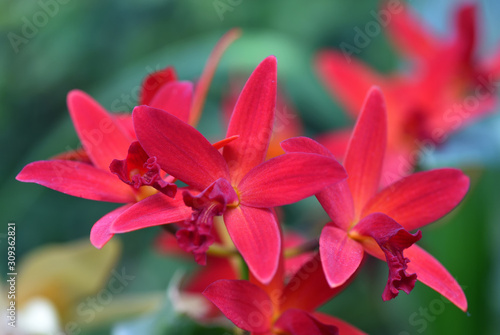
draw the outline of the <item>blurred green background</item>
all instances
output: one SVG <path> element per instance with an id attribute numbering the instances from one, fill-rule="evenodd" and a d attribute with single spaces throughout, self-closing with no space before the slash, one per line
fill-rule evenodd
<path id="1" fill-rule="evenodd" d="M 324 89 L 314 73 L 312 62 L 315 52 L 323 48 L 337 48 L 342 41 L 352 42 L 355 27 L 362 27 L 373 18 L 369 12 L 378 8 L 376 1 L 297 1 L 201 0 L 89 1 L 27 1 L 5 0 L 0 3 L 0 103 L 1 159 L 0 174 L 1 234 L 7 234 L 7 222 L 17 223 L 17 250 L 20 262 L 26 253 L 45 244 L 65 242 L 88 237 L 92 223 L 116 206 L 70 197 L 37 185 L 19 183 L 13 179 L 26 163 L 47 158 L 79 145 L 64 102 L 68 91 L 77 87 L 87 92 L 109 110 L 131 111 L 135 103 L 138 86 L 147 74 L 169 65 L 174 65 L 181 79 L 196 80 L 212 48 L 223 33 L 233 27 L 241 27 L 244 35 L 229 48 L 218 68 L 208 98 L 200 128 L 205 135 L 220 138 L 223 123 L 220 111 L 221 98 L 228 87 L 231 74 L 248 74 L 266 55 L 275 54 L 278 60 L 279 86 L 299 113 L 308 136 L 342 127 L 351 122 Z M 410 296 L 400 294 L 397 299 L 383 303 L 381 297 L 387 268 L 377 261 L 368 261 L 360 275 L 346 291 L 322 308 L 326 311 L 342 318 L 371 334 L 498 334 L 500 330 L 500 163 L 500 128 L 497 115 L 475 125 L 478 130 L 471 135 L 464 132 L 453 137 L 450 142 L 464 141 L 479 158 L 471 163 L 458 146 L 440 161 L 438 154 L 432 165 L 461 165 L 472 178 L 472 187 L 464 203 L 449 218 L 425 228 L 421 244 L 441 261 L 465 289 L 470 306 L 467 315 L 450 304 L 442 304 L 439 294 L 419 283 Z M 179 262 L 156 254 L 150 247 L 158 229 L 151 228 L 118 237 L 124 245 L 120 263 L 138 278 L 126 290 L 132 292 L 144 292 L 165 289 Z M 500 4 L 492 0 L 479 1 L 481 20 L 481 53 L 488 56 L 500 43 Z M 432 29 L 446 35 L 456 1 L 428 1 L 411 1 L 412 6 Z M 357 56 L 385 73 L 402 65 L 383 32 Z M 299 227 L 318 225 L 316 231 L 327 217 L 318 214 L 316 200 L 307 200 L 286 209 L 287 224 Z M 108 334 L 109 326 L 86 327 L 82 334 Z M 8 34 L 12 32 L 23 38 L 12 44 Z M 6 235 L 0 235 L 3 256 Z M 6 272 L 2 255 L 2 278 Z M 424 316 L 423 309 L 430 310 L 430 316 Z M 36 25 L 30 31 L 26 22 Z"/>

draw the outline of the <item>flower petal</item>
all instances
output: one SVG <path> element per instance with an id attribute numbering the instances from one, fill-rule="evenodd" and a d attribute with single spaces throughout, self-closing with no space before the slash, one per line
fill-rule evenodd
<path id="1" fill-rule="evenodd" d="M 313 315 L 316 319 L 324 324 L 332 325 L 336 326 L 339 330 L 339 334 L 344 335 L 366 335 L 368 334 L 360 330 L 348 323 L 342 320 L 329 315 L 324 314 L 316 311 Z"/>
<path id="2" fill-rule="evenodd" d="M 268 209 L 264 209 L 249 207 L 242 205 L 235 208 L 228 208 L 224 214 L 224 220 L 230 236 L 232 240 L 246 262 L 249 268 L 256 278 L 263 283 L 269 283 L 277 271 L 279 260 L 281 245 L 280 228 L 272 211 Z"/>
<path id="3" fill-rule="evenodd" d="M 290 309 L 285 311 L 275 323 L 275 328 L 279 329 L 284 332 L 291 335 L 336 335 L 340 334 L 338 328 L 333 325 L 327 325 L 320 322 L 310 314 L 302 310 L 296 309 Z"/>
<path id="4" fill-rule="evenodd" d="M 347 109 L 353 115 L 358 115 L 364 100 L 370 88 L 374 85 L 383 85 L 383 79 L 370 68 L 352 57 L 336 51 L 325 50 L 319 53 L 316 59 L 316 71 L 329 91 L 331 95 L 337 98 Z"/>
<path id="5" fill-rule="evenodd" d="M 231 117 L 226 137 L 230 137 L 234 135 L 240 135 L 239 139 L 224 147 L 223 153 L 225 158 L 229 165 L 231 176 L 231 180 L 234 184 L 238 184 L 241 180 L 250 170 L 264 161 L 272 132 L 274 119 L 274 112 L 276 100 L 277 78 L 277 70 L 276 57 L 270 56 L 261 62 L 251 75 L 241 93 L 239 97 Z"/>
<path id="6" fill-rule="evenodd" d="M 476 6 L 472 4 L 463 4 L 456 15 L 456 29 L 455 44 L 456 52 L 458 52 L 463 63 L 461 64 L 472 65 L 473 61 L 475 47 L 477 42 L 476 38 L 477 32 L 476 12 L 477 12 Z"/>
<path id="7" fill-rule="evenodd" d="M 355 126 L 347 151 L 344 164 L 347 173 L 349 177 L 347 181 L 353 197 L 354 205 L 355 215 L 359 214 L 369 198 L 375 194 L 379 187 L 387 139 L 387 119 L 384 99 L 382 93 L 378 88 L 374 87 L 370 91 L 367 96 L 364 106 Z"/>
<path id="8" fill-rule="evenodd" d="M 233 28 L 225 34 L 218 42 L 211 53 L 195 88 L 191 109 L 189 116 L 189 124 L 196 126 L 200 118 L 205 101 L 208 90 L 218 64 L 227 48 L 241 35 L 241 30 L 237 28 Z"/>
<path id="9" fill-rule="evenodd" d="M 271 323 L 273 312 L 272 303 L 268 295 L 261 289 L 255 285 L 247 281 L 241 280 L 227 280 L 223 279 L 213 283 L 204 290 L 203 295 L 218 307 L 224 315 L 238 327 L 247 331 L 259 333 L 269 331 L 271 327 Z"/>
<path id="10" fill-rule="evenodd" d="M 189 218 L 192 212 L 191 208 L 185 205 L 183 201 L 182 192 L 178 192 L 175 198 L 171 198 L 161 193 L 157 193 L 138 202 L 123 213 L 120 216 L 111 226 L 110 231 L 114 233 L 123 233 L 154 226 L 182 221 Z"/>
<path id="11" fill-rule="evenodd" d="M 127 204 L 116 209 L 109 213 L 104 216 L 94 224 L 91 230 L 90 235 L 90 240 L 92 244 L 97 248 L 102 248 L 113 236 L 115 234 L 110 232 L 110 228 L 113 222 L 124 212 L 132 206 L 132 204 Z"/>
<path id="12" fill-rule="evenodd" d="M 320 244 L 320 251 L 322 263 L 326 278 L 331 288 L 337 287 L 345 283 L 356 271 L 360 265 L 364 254 L 362 245 L 358 242 L 350 238 L 344 230 L 331 226 L 325 226 L 322 231 L 319 242 Z"/>
<path id="13" fill-rule="evenodd" d="M 155 97 L 156 93 L 166 84 L 177 80 L 177 76 L 174 67 L 167 67 L 167 68 L 154 72 L 148 75 L 144 80 L 141 87 L 140 98 L 140 105 L 150 105 L 151 100 Z"/>
<path id="14" fill-rule="evenodd" d="M 408 265 L 408 271 L 417 273 L 417 279 L 426 285 L 430 287 L 448 299 L 463 311 L 467 311 L 467 301 L 464 292 L 458 283 L 442 264 L 431 255 L 417 245 L 414 245 L 405 250 L 406 255 L 411 261 Z"/>
<path id="15" fill-rule="evenodd" d="M 280 144 L 283 149 L 286 153 L 295 153 L 299 152 L 306 153 L 313 153 L 334 159 L 334 155 L 324 146 L 318 142 L 310 138 L 302 136 L 290 138 L 281 142 Z"/>
<path id="16" fill-rule="evenodd" d="M 346 180 L 344 180 L 327 187 L 320 192 L 316 194 L 318 200 L 335 225 L 347 230 L 352 222 L 354 215 L 353 199 Z M 329 150 L 319 143 L 307 137 L 295 137 L 282 142 L 281 145 L 287 153 L 294 152 L 299 152 L 314 153 L 333 158 L 332 154 Z"/>
<path id="17" fill-rule="evenodd" d="M 92 200 L 122 203 L 135 202 L 136 198 L 132 188 L 111 173 L 94 167 L 88 164 L 75 161 L 61 160 L 51 160 L 49 161 L 39 161 L 28 164 L 23 169 L 15 178 L 20 181 L 36 183 L 60 192 L 74 196 Z"/>
<path id="18" fill-rule="evenodd" d="M 204 136 L 191 126 L 165 111 L 146 106 L 139 106 L 134 109 L 133 115 L 134 123 L 138 139 L 144 149 L 150 157 L 156 156 L 158 162 L 163 170 L 187 184 L 201 190 L 206 188 L 216 180 L 220 178 L 229 178 L 228 167 L 221 154 L 210 143 Z"/>
<path id="19" fill-rule="evenodd" d="M 400 52 L 413 59 L 419 61 L 424 61 L 434 56 L 436 50 L 439 46 L 439 42 L 425 29 L 425 25 L 412 15 L 410 11 L 401 4 L 400 5 L 402 8 L 398 10 L 398 12 L 391 16 L 391 21 L 387 26 L 387 30 L 394 46 L 398 48 Z M 390 10 L 389 8 L 384 10 Z"/>
<path id="20" fill-rule="evenodd" d="M 175 116 L 184 122 L 188 123 L 193 94 L 193 83 L 186 81 L 173 81 L 163 85 L 152 99 L 148 105 L 151 107 L 163 110 Z"/>
<path id="21" fill-rule="evenodd" d="M 114 158 L 121 159 L 126 157 L 129 145 L 133 141 L 128 135 L 127 131 L 117 122 L 115 118 L 86 93 L 78 90 L 73 90 L 68 94 L 67 99 L 68 109 L 77 133 L 86 152 L 95 166 L 104 170 L 108 169 L 109 165 Z"/>
<path id="22" fill-rule="evenodd" d="M 346 179 L 328 187 L 316 194 L 316 197 L 323 208 L 335 225 L 345 230 L 349 228 L 353 221 L 354 215 L 354 205 L 352 196 Z"/>
<path id="23" fill-rule="evenodd" d="M 420 239 L 422 235 L 420 231 L 414 234 L 411 234 L 395 221 L 386 215 L 381 213 L 373 213 L 363 219 L 354 227 L 352 231 L 366 237 L 370 237 L 374 239 L 370 239 L 360 240 L 365 245 L 367 245 L 368 251 L 373 248 L 373 240 L 375 241 L 384 253 L 389 269 L 389 277 L 384 291 L 382 297 L 384 301 L 395 298 L 401 289 L 408 295 L 414 287 L 417 276 L 415 273 L 410 274 L 406 272 L 410 260 L 404 256 L 403 251 L 408 248 Z"/>
<path id="24" fill-rule="evenodd" d="M 115 113 L 112 115 L 116 121 L 126 132 L 131 139 L 133 141 L 137 139 L 135 133 L 134 127 L 133 125 L 132 114 L 130 113 Z"/>
<path id="25" fill-rule="evenodd" d="M 290 153 L 276 157 L 261 164 L 250 171 L 241 181 L 237 187 L 240 194 L 240 202 L 248 206 L 266 208 L 280 206 L 293 203 L 313 195 L 328 186 L 346 178 L 345 170 L 336 160 L 316 154 L 306 153 Z"/>
<path id="26" fill-rule="evenodd" d="M 447 168 L 416 173 L 405 178 L 387 187 L 372 198 L 363 210 L 362 218 L 370 213 L 379 212 L 386 214 L 403 226 L 406 230 L 410 231 L 421 227 L 437 220 L 449 212 L 458 205 L 465 195 L 469 187 L 469 178 L 459 170 L 455 169 Z"/>
<path id="27" fill-rule="evenodd" d="M 331 299 L 343 290 L 350 282 L 354 277 L 354 275 L 343 285 L 333 288 L 330 287 L 325 277 L 319 252 L 316 255 L 303 265 L 301 269 L 290 279 L 284 290 L 281 298 L 282 302 L 281 306 L 281 310 L 285 310 L 291 308 L 296 308 L 311 312 L 321 305 Z"/>
<path id="28" fill-rule="evenodd" d="M 352 133 L 352 129 L 342 129 L 331 132 L 319 135 L 316 140 L 328 149 L 339 161 L 343 161 L 344 156 L 345 156 L 350 138 Z"/>

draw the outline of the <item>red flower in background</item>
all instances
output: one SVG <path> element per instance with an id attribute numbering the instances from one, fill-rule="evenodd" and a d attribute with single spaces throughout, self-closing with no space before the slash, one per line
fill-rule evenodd
<path id="1" fill-rule="evenodd" d="M 496 82 L 500 76 L 500 52 L 485 60 L 476 58 L 477 32 L 476 7 L 469 4 L 461 7 L 456 17 L 456 27 L 452 38 L 438 38 L 431 32 L 426 30 L 418 20 L 405 8 L 401 7 L 402 12 L 393 14 L 387 28 L 392 41 L 398 50 L 412 62 L 409 73 L 397 72 L 387 75 L 380 74 L 366 65 L 352 58 L 347 59 L 341 52 L 330 50 L 321 51 L 316 60 L 317 72 L 332 95 L 336 97 L 352 115 L 357 115 L 367 92 L 373 84 L 381 87 L 387 99 L 388 121 L 388 146 L 382 183 L 386 185 L 410 173 L 418 159 L 419 153 L 443 142 L 450 133 L 458 129 L 473 119 L 493 110 L 497 104 L 496 91 Z M 334 152 L 343 156 L 347 142 L 346 131 L 321 136 L 317 139 Z"/>
<path id="2" fill-rule="evenodd" d="M 337 318 L 313 311 L 318 307 L 335 296 L 343 290 L 347 284 L 334 288 L 329 287 L 324 276 L 319 255 L 316 255 L 304 264 L 284 286 L 284 268 L 281 264 L 272 281 L 267 285 L 263 285 L 252 278 L 248 281 L 240 280 L 218 280 L 207 287 L 203 294 L 220 309 L 223 314 L 237 326 L 256 335 L 288 334 L 295 335 L 362 335 L 366 333 Z"/>
<path id="3" fill-rule="evenodd" d="M 222 279 L 229 279 L 234 280 L 238 279 L 238 269 L 235 264 L 233 255 L 225 254 L 216 254 L 212 253 L 207 254 L 207 259 L 206 266 L 199 268 L 193 273 L 188 276 L 181 292 L 196 297 L 201 296 L 202 292 L 211 284 L 216 281 Z M 160 253 L 177 257 L 187 258 L 190 255 L 180 248 L 175 236 L 169 232 L 163 231 L 156 240 L 155 245 L 156 249 Z M 300 269 L 314 257 L 314 252 L 308 252 L 300 254 L 288 256 L 284 260 L 284 272 L 282 276 L 287 281 L 293 277 Z M 286 231 L 283 235 L 283 246 L 285 254 L 287 250 L 292 250 L 303 245 L 307 241 L 304 237 L 294 232 Z M 211 320 L 220 316 L 220 311 L 216 306 L 210 303 L 211 308 L 204 308 L 205 313 L 198 316 L 204 321 Z M 219 236 L 216 236 L 216 241 L 221 240 Z M 218 234 L 216 229 L 214 234 Z"/>
<path id="4" fill-rule="evenodd" d="M 469 186 L 469 179 L 461 171 L 454 169 L 439 169 L 413 174 L 379 191 L 384 155 L 386 148 L 387 124 L 384 100 L 379 89 L 372 89 L 369 93 L 350 139 L 344 165 L 349 179 L 328 187 L 316 195 L 319 201 L 332 220 L 322 231 L 320 239 L 320 252 L 326 277 L 331 287 L 336 287 L 345 283 L 360 266 L 365 251 L 376 257 L 387 261 L 389 268 L 389 278 L 382 297 L 385 301 L 394 298 L 400 289 L 408 293 L 412 290 L 417 279 L 439 292 L 463 310 L 467 310 L 467 302 L 464 293 L 456 281 L 440 263 L 418 246 L 414 245 L 421 237 L 421 231 L 411 235 L 409 232 L 435 221 L 451 211 L 464 198 Z M 294 138 L 281 143 L 286 152 L 308 152 L 333 157 L 327 149 L 318 143 L 308 138 Z"/>
<path id="5" fill-rule="evenodd" d="M 59 155 L 50 160 L 30 163 L 19 173 L 16 179 L 25 182 L 33 182 L 67 194 L 92 200 L 122 203 L 126 204 L 109 213 L 94 224 L 90 237 L 93 245 L 100 248 L 113 236 L 109 229 L 112 223 L 129 209 L 133 204 L 161 191 L 167 195 L 159 194 L 150 201 L 158 207 L 178 206 L 183 203 L 181 195 L 171 199 L 175 194 L 176 187 L 172 178 L 164 178 L 165 174 L 154 160 L 149 158 L 137 143 L 131 115 L 111 114 L 84 92 L 74 90 L 68 94 L 67 102 L 70 115 L 83 148 Z M 145 79 L 140 94 L 140 101 L 154 107 L 163 109 L 183 120 L 194 123 L 198 121 L 209 85 L 217 64 L 226 48 L 240 35 L 239 30 L 233 29 L 222 37 L 214 49 L 195 89 L 192 83 L 179 81 L 172 67 L 151 74 Z M 142 227 L 161 224 L 166 218 L 161 216 L 150 215 Z M 167 218 L 182 221 L 192 213 L 187 209 Z M 124 162 L 114 162 L 115 158 L 126 158 Z M 215 146 L 222 146 L 227 142 L 223 141 Z M 113 174 L 110 170 L 110 166 L 113 162 Z"/>
<path id="6" fill-rule="evenodd" d="M 286 154 L 264 162 L 272 130 L 276 97 L 277 74 L 276 59 L 272 56 L 265 59 L 253 72 L 242 91 L 233 112 L 226 137 L 240 137 L 224 146 L 222 155 L 194 128 L 172 115 L 161 110 L 145 106 L 135 107 L 133 114 L 134 124 L 140 143 L 150 157 L 155 157 L 163 170 L 188 185 L 189 189 L 183 192 L 184 203 L 193 209 L 192 216 L 176 234 L 183 249 L 193 252 L 198 262 L 203 263 L 209 246 L 214 240 L 211 231 L 214 217 L 223 215 L 225 224 L 232 240 L 255 276 L 262 282 L 269 282 L 277 270 L 280 247 L 280 229 L 272 208 L 295 202 L 319 192 L 323 188 L 346 177 L 344 170 L 335 160 L 317 154 L 301 153 Z M 151 212 L 147 207 L 139 207 L 139 212 Z M 112 230 L 118 233 L 119 223 L 114 223 Z"/>

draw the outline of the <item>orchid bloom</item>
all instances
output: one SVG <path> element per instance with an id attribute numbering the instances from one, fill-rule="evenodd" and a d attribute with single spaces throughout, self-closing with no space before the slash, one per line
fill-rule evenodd
<path id="1" fill-rule="evenodd" d="M 403 5 L 401 11 L 392 15 L 390 23 L 387 27 L 389 36 L 398 50 L 410 60 L 410 65 L 414 65 L 408 73 L 396 72 L 386 75 L 381 74 L 359 61 L 338 51 L 326 50 L 319 53 L 316 62 L 317 72 L 331 94 L 336 97 L 352 115 L 357 116 L 367 91 L 373 84 L 381 87 L 387 99 L 388 123 L 388 146 L 382 183 L 386 185 L 410 173 L 417 162 L 420 153 L 441 143 L 454 131 L 462 127 L 471 120 L 492 111 L 497 104 L 496 91 L 496 82 L 500 76 L 500 52 L 487 59 L 477 59 L 475 55 L 477 40 L 476 7 L 472 5 L 463 5 L 456 16 L 456 28 L 452 37 L 439 39 L 424 28 Z M 346 131 L 341 131 L 321 136 L 317 139 L 333 152 L 346 144 Z"/>
<path id="2" fill-rule="evenodd" d="M 469 188 L 469 179 L 459 170 L 446 168 L 412 174 L 379 191 L 380 180 L 386 144 L 387 130 L 385 106 L 382 94 L 379 89 L 373 88 L 369 93 L 355 127 L 349 143 L 344 164 L 348 176 L 347 180 L 330 186 L 316 195 L 317 199 L 333 221 L 323 228 L 319 241 L 321 257 L 327 280 L 331 287 L 336 287 L 345 283 L 359 267 L 365 252 L 388 262 L 389 276 L 382 298 L 387 301 L 398 295 L 398 289 L 408 293 L 413 289 L 416 279 L 436 290 L 464 311 L 468 308 L 464 293 L 456 281 L 438 261 L 415 244 L 421 237 L 420 230 L 413 234 L 409 232 L 435 221 L 449 212 L 460 203 Z M 287 152 L 307 152 L 321 154 L 331 157 L 331 153 L 319 143 L 307 138 L 295 138 L 281 143 Z"/>
<path id="3" fill-rule="evenodd" d="M 318 312 L 314 312 L 315 309 L 341 292 L 347 284 L 334 288 L 330 288 L 324 276 L 320 258 L 316 255 L 308 260 L 292 277 L 285 286 L 283 266 L 280 267 L 270 284 L 264 285 L 254 280 L 249 281 L 241 280 L 220 280 L 216 281 L 206 288 L 203 295 L 216 305 L 227 318 L 233 322 L 236 326 L 249 332 L 253 335 L 338 335 L 362 335 L 366 333 L 337 318 Z"/>
<path id="4" fill-rule="evenodd" d="M 227 138 L 239 137 L 225 145 L 222 154 L 216 149 L 193 127 L 165 111 L 146 106 L 136 107 L 133 112 L 134 126 L 140 143 L 149 156 L 154 157 L 164 171 L 188 185 L 188 189 L 183 192 L 184 207 L 172 208 L 170 212 L 175 213 L 187 207 L 192 208 L 192 214 L 177 233 L 179 243 L 185 249 L 193 252 L 197 261 L 203 264 L 209 246 L 214 240 L 212 229 L 213 217 L 222 216 L 232 241 L 247 263 L 250 269 L 261 282 L 269 282 L 277 269 L 281 243 L 279 225 L 271 208 L 293 203 L 315 194 L 325 187 L 346 178 L 345 172 L 341 165 L 332 159 L 318 154 L 302 153 L 285 154 L 264 162 L 272 130 L 276 97 L 277 73 L 276 59 L 270 55 L 255 69 L 243 89 L 233 112 L 227 133 Z M 117 221 L 113 226 L 113 231 L 118 232 L 120 225 Z M 139 212 L 150 213 L 147 207 L 140 207 Z M 140 224 L 141 219 L 139 215 L 136 220 Z"/>
<path id="5" fill-rule="evenodd" d="M 202 293 L 209 285 L 218 280 L 225 279 L 229 279 L 234 280 L 238 279 L 238 272 L 232 255 L 211 253 L 207 255 L 206 266 L 198 268 L 195 272 L 189 275 L 179 293 L 195 299 L 202 298 Z M 180 248 L 174 235 L 166 231 L 164 231 L 158 235 L 155 245 L 158 252 L 178 257 L 186 258 L 188 255 L 184 250 Z M 290 278 L 310 260 L 314 255 L 313 251 L 304 253 L 291 255 L 284 259 L 284 274 L 285 278 Z M 283 242 L 284 252 L 291 251 L 301 247 L 306 241 L 305 237 L 295 232 L 287 231 L 283 233 Z M 220 316 L 220 310 L 214 305 L 210 303 L 208 307 L 203 303 L 202 313 L 198 313 L 196 318 L 204 321 L 214 319 Z"/>
<path id="6" fill-rule="evenodd" d="M 109 229 L 112 223 L 136 203 L 158 193 L 150 202 L 154 202 L 157 206 L 176 206 L 182 203 L 182 196 L 175 197 L 176 189 L 173 178 L 166 177 L 154 159 L 149 158 L 137 141 L 130 115 L 112 114 L 107 111 L 86 93 L 74 89 L 68 94 L 67 102 L 70 115 L 83 148 L 59 155 L 50 160 L 30 163 L 17 175 L 16 179 L 25 182 L 34 182 L 63 193 L 92 200 L 121 203 L 125 204 L 106 215 L 96 222 L 91 230 L 90 239 L 95 247 L 100 248 L 108 242 L 114 234 Z M 198 121 L 209 85 L 217 64 L 226 48 L 240 35 L 239 30 L 233 29 L 223 36 L 213 51 L 195 89 L 192 83 L 178 80 L 173 68 L 167 68 L 149 75 L 143 82 L 140 95 L 140 101 L 153 107 L 164 109 L 181 119 L 194 124 Z M 184 220 L 191 212 L 187 209 L 177 213 L 176 217 L 169 216 L 168 219 Z M 149 226 L 161 224 L 165 217 L 154 216 L 147 222 Z M 228 141 L 214 144 L 218 149 Z M 116 158 L 126 158 L 117 162 Z"/>

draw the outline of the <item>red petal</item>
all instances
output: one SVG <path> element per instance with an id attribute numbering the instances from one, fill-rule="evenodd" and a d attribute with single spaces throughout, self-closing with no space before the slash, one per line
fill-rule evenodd
<path id="1" fill-rule="evenodd" d="M 128 204 L 118 208 L 107 214 L 94 224 L 91 230 L 90 235 L 90 240 L 93 245 L 97 248 L 101 248 L 112 238 L 114 234 L 110 232 L 110 228 L 113 222 L 125 211 L 133 204 Z"/>
<path id="2" fill-rule="evenodd" d="M 269 283 L 275 274 L 278 267 L 281 246 L 280 229 L 275 217 L 271 210 L 267 209 L 254 208 L 241 205 L 235 208 L 228 208 L 224 214 L 224 220 L 230 236 L 232 240 L 246 262 L 249 268 L 258 280 L 264 283 Z"/>
<path id="3" fill-rule="evenodd" d="M 230 120 L 226 138 L 235 135 L 240 135 L 239 139 L 224 147 L 223 153 L 225 158 L 229 165 L 232 183 L 237 185 L 243 177 L 253 168 L 264 161 L 272 132 L 274 119 L 274 112 L 276 100 L 277 68 L 276 60 L 274 56 L 269 56 L 258 65 L 248 80 L 239 97 Z"/>
<path id="4" fill-rule="evenodd" d="M 422 235 L 420 231 L 412 235 L 408 232 L 400 225 L 389 217 L 380 213 L 374 213 L 362 219 L 352 230 L 363 236 L 367 236 L 372 237 L 383 251 L 389 268 L 389 274 L 388 281 L 382 296 L 383 300 L 386 301 L 395 298 L 401 289 L 408 295 L 414 287 L 417 276 L 415 273 L 411 274 L 406 273 L 407 264 L 411 261 L 403 255 L 403 250 L 408 248 L 420 239 Z"/>
<path id="5" fill-rule="evenodd" d="M 146 106 L 139 106 L 134 109 L 133 115 L 137 136 L 141 144 L 150 157 L 156 156 L 158 162 L 163 170 L 189 185 L 201 190 L 205 189 L 216 180 L 220 178 L 228 179 L 229 175 L 227 165 L 222 156 L 201 133 L 189 125 L 170 114 L 164 111 Z"/>
<path id="6" fill-rule="evenodd" d="M 24 182 L 33 182 L 63 193 L 82 198 L 93 200 L 122 203 L 135 202 L 136 198 L 132 188 L 128 185 L 124 183 L 118 178 L 109 172 L 98 169 L 88 164 L 74 161 L 55 160 L 49 161 L 39 161 L 28 164 L 16 177 L 17 180 Z"/>
<path id="7" fill-rule="evenodd" d="M 150 105 L 151 100 L 155 97 L 157 91 L 161 89 L 164 85 L 173 81 L 177 80 L 177 76 L 173 67 L 168 67 L 164 69 L 153 73 L 152 73 L 145 78 L 142 85 L 141 89 L 140 98 L 140 105 Z"/>
<path id="8" fill-rule="evenodd" d="M 449 212 L 458 205 L 465 195 L 469 187 L 469 178 L 459 170 L 455 169 L 439 169 L 429 171 L 416 173 L 405 178 L 387 187 L 371 199 L 363 210 L 362 217 L 375 212 L 380 212 L 386 214 L 403 226 L 406 230 L 410 231 L 428 224 L 437 220 Z"/>
<path id="9" fill-rule="evenodd" d="M 344 164 L 346 171 L 349 176 L 347 180 L 353 197 L 355 214 L 357 216 L 361 211 L 367 200 L 375 194 L 379 186 L 387 139 L 387 119 L 384 100 L 382 93 L 378 88 L 372 88 L 368 94 L 362 111 L 358 119 L 349 143 Z"/>
<path id="10" fill-rule="evenodd" d="M 419 281 L 430 287 L 448 299 L 463 311 L 467 311 L 467 301 L 464 293 L 461 287 L 453 277 L 439 261 L 417 245 L 413 245 L 405 251 L 406 255 L 411 261 L 408 265 L 408 271 L 417 273 Z"/>
<path id="11" fill-rule="evenodd" d="M 125 158 L 127 154 L 128 148 L 132 140 L 128 135 L 127 131 L 117 122 L 115 118 L 111 115 L 93 99 L 85 93 L 77 90 L 73 90 L 68 94 L 67 99 L 68 108 L 77 133 L 86 152 L 95 166 L 104 170 L 107 170 L 112 160 L 116 158 L 121 159 Z"/>
<path id="12" fill-rule="evenodd" d="M 353 200 L 346 180 L 339 182 L 327 187 L 317 194 L 316 197 L 335 225 L 347 230 L 352 222 L 354 214 Z M 333 158 L 332 153 L 322 145 L 312 139 L 305 137 L 295 137 L 282 142 L 281 145 L 287 153 L 294 152 L 299 152 L 314 153 Z"/>
<path id="13" fill-rule="evenodd" d="M 342 181 L 331 186 L 327 187 L 316 195 L 319 202 L 334 224 L 344 230 L 348 230 L 353 221 L 354 215 L 354 205 L 353 200 L 347 181 Z"/>
<path id="14" fill-rule="evenodd" d="M 300 137 L 295 137 L 282 141 L 280 144 L 286 153 L 294 153 L 298 152 L 307 153 L 313 153 L 327 157 L 335 158 L 333 154 L 324 146 L 316 141 L 312 139 L 307 137 L 299 136 Z"/>
<path id="15" fill-rule="evenodd" d="M 320 251 L 322 263 L 326 278 L 331 288 L 344 284 L 356 271 L 360 265 L 363 258 L 363 246 L 358 242 L 350 238 L 344 230 L 331 226 L 325 226 L 322 231 L 319 242 L 320 244 Z"/>
<path id="16" fill-rule="evenodd" d="M 125 130 L 128 135 L 132 140 L 136 140 L 136 137 L 134 128 L 133 124 L 132 115 L 131 113 L 121 113 L 123 114 L 118 113 L 114 113 L 113 116 L 120 126 Z"/>
<path id="17" fill-rule="evenodd" d="M 354 277 L 353 275 L 349 281 L 338 287 L 331 289 L 325 278 L 322 262 L 319 253 L 317 255 L 304 264 L 302 268 L 292 277 L 283 291 L 282 298 L 281 310 L 285 310 L 291 308 L 296 308 L 308 311 L 312 311 L 338 294 L 347 286 Z"/>
<path id="18" fill-rule="evenodd" d="M 196 86 L 193 98 L 193 102 L 190 113 L 189 124 L 194 126 L 198 123 L 209 87 L 218 64 L 227 48 L 241 35 L 240 29 L 234 28 L 227 32 L 218 42 L 211 53 L 203 71 Z"/>
<path id="19" fill-rule="evenodd" d="M 434 56 L 437 47 L 439 49 L 440 42 L 435 39 L 425 28 L 424 24 L 416 19 L 407 8 L 400 4 L 402 8 L 398 10 L 397 14 L 391 16 L 391 20 L 387 26 L 388 33 L 391 38 L 394 45 L 404 54 L 409 57 L 420 61 L 424 61 Z M 384 9 L 389 11 L 389 8 Z"/>
<path id="20" fill-rule="evenodd" d="M 313 195 L 328 186 L 346 178 L 345 170 L 338 162 L 333 159 L 316 154 L 304 153 L 289 153 L 274 158 L 265 162 L 251 170 L 241 181 L 237 188 L 240 193 L 240 202 L 248 206 L 267 208 L 285 205 L 293 203 Z"/>
<path id="21" fill-rule="evenodd" d="M 472 4 L 467 4 L 462 6 L 457 14 L 456 31 L 457 35 L 455 37 L 455 47 L 461 56 L 461 60 L 464 62 L 463 65 L 467 65 L 472 66 L 472 65 L 476 43 L 477 26 L 476 17 L 476 6 Z"/>
<path id="22" fill-rule="evenodd" d="M 331 94 L 339 100 L 347 109 L 353 115 L 358 115 L 369 89 L 374 85 L 383 85 L 383 79 L 370 68 L 352 57 L 335 51 L 321 51 L 316 58 L 316 70 L 320 78 L 326 86 Z"/>
<path id="23" fill-rule="evenodd" d="M 208 256 L 207 259 L 207 266 L 203 267 L 199 267 L 194 275 L 189 278 L 189 282 L 186 284 L 185 289 L 188 292 L 198 293 L 202 293 L 208 286 L 218 280 L 223 279 L 237 279 L 238 275 L 235 270 L 229 258 L 222 258 L 218 257 Z M 168 235 L 172 236 L 171 234 Z"/>
<path id="24" fill-rule="evenodd" d="M 148 106 L 166 111 L 187 123 L 189 118 L 193 94 L 193 85 L 191 82 L 183 81 L 173 81 L 162 86 L 157 92 L 148 105 Z"/>
<path id="25" fill-rule="evenodd" d="M 344 335 L 366 335 L 368 334 L 360 330 L 348 323 L 332 316 L 317 312 L 316 312 L 312 314 L 316 319 L 324 324 L 327 324 L 336 326 L 339 330 L 339 334 Z"/>
<path id="26" fill-rule="evenodd" d="M 268 295 L 261 289 L 255 285 L 247 281 L 239 280 L 218 280 L 206 288 L 203 294 L 206 297 L 220 309 L 222 313 L 238 327 L 245 330 L 258 333 L 270 331 L 273 312 L 272 303 Z"/>
<path id="27" fill-rule="evenodd" d="M 352 133 L 352 129 L 344 129 L 320 135 L 315 139 L 324 146 L 338 159 L 342 161 L 346 153 L 349 141 Z"/>
<path id="28" fill-rule="evenodd" d="M 285 311 L 276 322 L 274 328 L 277 328 L 286 333 L 292 335 L 338 335 L 339 331 L 336 326 L 324 324 L 317 320 L 310 314 L 304 311 L 297 309 L 290 309 Z"/>
<path id="29" fill-rule="evenodd" d="M 186 206 L 183 201 L 182 192 L 178 192 L 174 199 L 168 197 L 162 193 L 157 193 L 138 202 L 123 213 L 120 216 L 113 224 L 109 231 L 115 233 L 123 233 L 149 227 L 182 221 L 189 218 L 192 212 L 191 208 Z"/>

